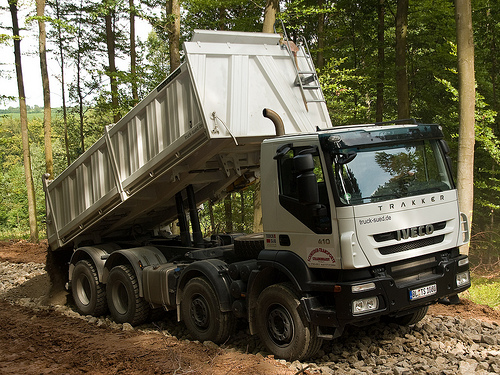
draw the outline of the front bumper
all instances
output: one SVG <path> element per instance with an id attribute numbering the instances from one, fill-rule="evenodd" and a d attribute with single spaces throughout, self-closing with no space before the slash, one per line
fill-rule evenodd
<path id="1" fill-rule="evenodd" d="M 409 314 L 423 306 L 436 302 L 440 299 L 452 296 L 464 291 L 470 287 L 470 277 L 461 279 L 462 284 L 457 286 L 457 274 L 469 275 L 469 267 L 467 255 L 450 256 L 452 252 L 444 252 L 371 269 L 373 277 L 361 280 L 341 281 L 332 283 L 331 293 L 325 294 L 324 283 L 320 293 L 311 293 L 309 297 L 302 298 L 302 302 L 308 312 L 311 322 L 320 327 L 334 327 L 343 329 L 346 325 L 366 325 L 377 321 L 383 316 L 400 316 Z M 361 300 L 373 300 L 374 296 L 378 302 L 375 310 L 355 313 L 353 309 L 353 302 Z M 363 287 L 358 287 L 368 285 L 368 291 Z"/>

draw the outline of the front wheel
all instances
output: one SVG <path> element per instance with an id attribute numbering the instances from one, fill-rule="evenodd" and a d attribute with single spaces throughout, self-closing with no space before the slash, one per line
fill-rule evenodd
<path id="1" fill-rule="evenodd" d="M 320 348 L 323 340 L 317 337 L 316 326 L 308 322 L 304 311 L 299 300 L 300 298 L 291 285 L 287 283 L 268 286 L 260 295 L 257 301 L 257 311 L 256 322 L 257 331 L 264 345 L 277 357 L 289 360 L 302 360 L 313 356 Z"/>
<path id="2" fill-rule="evenodd" d="M 107 312 L 106 293 L 105 286 L 99 282 L 97 271 L 94 265 L 89 260 L 79 260 L 76 264 L 72 274 L 72 296 L 79 312 L 84 315 L 88 315 L 99 316 L 103 315 Z"/>
<path id="3" fill-rule="evenodd" d="M 220 310 L 219 303 L 217 296 L 209 282 L 203 278 L 197 277 L 190 280 L 187 284 L 183 292 L 181 307 L 182 318 L 191 335 L 195 340 L 204 341 L 211 341 L 217 344 L 224 343 L 229 337 L 235 326 L 235 318 L 231 312 L 223 312 Z"/>
<path id="4" fill-rule="evenodd" d="M 428 306 L 423 306 L 414 312 L 410 314 L 397 317 L 391 319 L 391 322 L 395 323 L 402 326 L 407 326 L 415 324 L 422 320 L 426 315 L 428 311 Z"/>
<path id="5" fill-rule="evenodd" d="M 130 265 L 120 265 L 115 267 L 110 271 L 107 286 L 107 299 L 110 312 L 114 320 L 118 323 L 129 323 L 132 325 L 138 325 L 145 322 L 149 316 L 150 312 L 149 304 L 143 298 L 139 296 L 139 287 L 136 275 Z"/>

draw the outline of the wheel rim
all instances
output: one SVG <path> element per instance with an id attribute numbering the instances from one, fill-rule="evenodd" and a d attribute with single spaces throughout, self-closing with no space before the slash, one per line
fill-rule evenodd
<path id="1" fill-rule="evenodd" d="M 129 300 L 127 290 L 124 284 L 120 282 L 117 282 L 113 287 L 113 304 L 117 312 L 122 315 L 127 313 L 129 305 Z"/>
<path id="2" fill-rule="evenodd" d="M 207 330 L 210 321 L 209 310 L 208 305 L 204 297 L 200 295 L 195 295 L 191 301 L 190 308 L 190 315 L 192 320 L 198 329 L 203 331 Z"/>
<path id="3" fill-rule="evenodd" d="M 84 274 L 80 274 L 76 281 L 76 292 L 78 300 L 85 306 L 89 305 L 90 301 L 91 291 L 91 287 L 89 279 Z"/>
<path id="4" fill-rule="evenodd" d="M 294 327 L 293 320 L 288 310 L 281 305 L 272 305 L 268 311 L 267 318 L 267 322 L 268 332 L 272 340 L 276 345 L 281 346 L 285 346 L 289 345 L 293 338 L 294 334 Z"/>

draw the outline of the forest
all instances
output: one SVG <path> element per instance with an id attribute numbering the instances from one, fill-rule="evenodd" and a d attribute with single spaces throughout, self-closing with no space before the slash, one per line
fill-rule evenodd
<path id="1" fill-rule="evenodd" d="M 44 80 L 44 91 L 49 89 L 49 81 L 60 81 L 62 88 L 63 107 L 50 109 L 50 95 L 45 95 L 45 106 L 27 117 L 25 126 L 30 153 L 23 156 L 22 117 L 6 110 L 0 112 L 0 238 L 30 238 L 29 195 L 23 166 L 29 156 L 34 186 L 34 201 L 40 238 L 44 235 L 45 207 L 41 176 L 47 172 L 56 176 L 103 134 L 104 126 L 117 121 L 182 62 L 182 41 L 190 39 L 194 29 L 205 29 L 261 32 L 269 11 L 275 12 L 277 30 L 283 23 L 292 39 L 303 35 L 307 41 L 318 72 L 333 125 L 368 123 L 411 117 L 422 123 L 437 123 L 442 126 L 450 147 L 456 174 L 459 143 L 459 78 L 457 60 L 456 4 L 452 1 L 420 0 L 251 0 L 168 0 L 164 2 L 153 0 L 106 1 L 37 0 L 35 4 L 9 0 L 10 12 L 15 8 L 28 8 L 29 26 L 40 32 L 40 56 L 58 61 L 59 71 Z M 493 264 L 499 260 L 500 226 L 499 214 L 500 204 L 500 160 L 497 86 L 499 51 L 496 47 L 500 25 L 500 5 L 490 0 L 477 0 L 471 3 L 474 44 L 475 92 L 474 194 L 472 237 L 470 254 L 474 264 Z M 256 185 L 245 190 L 231 193 L 222 202 L 207 202 L 202 208 L 203 229 L 206 235 L 216 231 L 251 232 L 254 225 L 254 205 Z M 14 25 L 0 24 L 0 42 L 14 47 L 23 40 L 12 37 Z M 136 37 L 135 23 L 138 18 L 148 22 L 153 28 L 144 42 Z M 8 99 L 0 93 L 0 101 Z M 3 70 L 15 68 L 2 65 Z M 9 12 L 6 6 L 0 12 Z"/>

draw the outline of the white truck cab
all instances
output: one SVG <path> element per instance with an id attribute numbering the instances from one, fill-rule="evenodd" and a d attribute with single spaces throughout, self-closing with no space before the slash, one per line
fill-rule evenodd
<path id="1" fill-rule="evenodd" d="M 335 327 L 334 336 L 339 335 L 346 324 L 365 324 L 382 315 L 413 321 L 424 316 L 429 302 L 448 297 L 452 298 L 470 286 L 467 256 L 460 254 L 458 248 L 469 240 L 467 216 L 459 212 L 457 194 L 451 175 L 447 147 L 439 125 L 408 124 L 404 125 L 385 124 L 334 128 L 297 136 L 282 137 L 264 141 L 262 148 L 262 176 L 265 249 L 259 256 L 259 265 L 283 270 L 298 288 L 306 294 L 302 300 L 312 321 L 319 327 Z"/>

